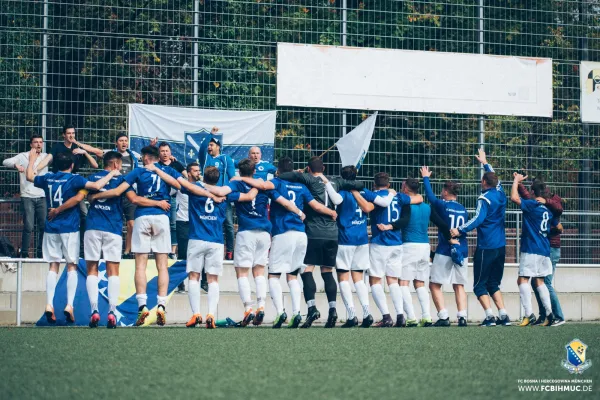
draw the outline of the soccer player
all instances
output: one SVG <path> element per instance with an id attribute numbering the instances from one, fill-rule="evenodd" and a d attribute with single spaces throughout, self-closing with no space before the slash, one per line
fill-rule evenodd
<path id="1" fill-rule="evenodd" d="M 421 307 L 422 315 L 417 325 L 421 327 L 427 327 L 432 325 L 429 294 L 423 283 L 429 278 L 430 269 L 429 265 L 430 249 L 428 233 L 428 229 L 431 213 L 430 205 L 423 203 L 410 205 L 410 219 L 408 224 L 402 231 L 402 270 L 400 283 L 403 299 L 403 305 L 407 320 L 405 324 L 409 327 L 417 326 L 409 285 L 412 280 Z M 417 179 L 407 178 L 403 185 L 403 192 L 412 199 L 417 195 L 419 184 Z"/>
<path id="2" fill-rule="evenodd" d="M 317 309 L 315 301 L 316 285 L 313 275 L 313 271 L 316 265 L 321 266 L 321 272 L 329 305 L 328 319 L 325 325 L 326 328 L 333 328 L 337 320 L 336 304 L 337 286 L 332 270 L 335 266 L 338 247 L 338 228 L 336 222 L 326 215 L 316 211 L 312 207 L 307 210 L 307 217 L 305 221 L 308 240 L 306 255 L 304 262 L 307 266 L 301 275 L 304 286 L 304 294 L 308 309 L 307 319 L 301 328 L 309 328 L 315 320 L 320 319 L 320 313 Z M 337 192 L 341 190 L 362 190 L 364 185 L 359 182 L 346 182 L 338 178 L 332 178 L 330 182 L 323 174 L 324 166 L 322 159 L 318 157 L 312 157 L 308 164 L 308 173 L 291 172 L 280 175 L 281 179 L 292 182 L 302 183 L 307 187 L 311 194 L 318 202 L 332 210 L 344 200 Z"/>
<path id="3" fill-rule="evenodd" d="M 482 192 L 478 199 L 475 217 L 464 224 L 452 230 L 452 237 L 460 237 L 477 227 L 477 246 L 474 258 L 474 292 L 485 312 L 486 318 L 479 326 L 487 327 L 499 325 L 508 326 L 512 325 L 505 309 L 500 287 L 504 269 L 506 240 L 505 235 L 505 224 L 506 196 L 499 180 L 493 169 L 487 161 L 485 150 L 480 149 L 476 159 L 484 166 L 485 172 L 481 180 Z M 494 318 L 490 302 L 490 295 L 498 308 L 499 318 Z"/>
<path id="4" fill-rule="evenodd" d="M 132 250 L 135 254 L 136 266 L 135 278 L 136 294 L 139 310 L 135 326 L 142 326 L 148 316 L 146 285 L 147 287 L 146 270 L 149 253 L 153 251 L 158 272 L 157 319 L 157 324 L 161 326 L 166 325 L 166 307 L 169 278 L 168 271 L 168 254 L 171 250 L 168 212 L 164 208 L 138 205 L 135 212 L 134 234 L 132 240 Z M 158 148 L 151 146 L 147 146 L 142 149 L 142 162 L 146 168 L 137 168 L 124 177 L 124 181 L 116 188 L 96 194 L 88 196 L 91 201 L 120 196 L 135 183 L 137 195 L 158 201 L 170 199 L 170 187 L 180 189 L 182 185 L 201 195 L 205 194 L 210 197 L 210 193 L 200 188 L 196 188 L 176 171 L 168 166 L 158 165 Z"/>
<path id="5" fill-rule="evenodd" d="M 293 213 L 299 214 L 300 210 L 291 202 L 278 195 L 275 199 L 272 192 L 260 191 L 252 202 L 241 203 L 236 205 L 236 211 L 238 218 L 238 231 L 235 243 L 234 260 L 239 292 L 245 310 L 241 325 L 246 327 L 252 320 L 257 327 L 263 323 L 267 283 L 264 275 L 264 271 L 268 258 L 271 245 L 271 223 L 268 218 L 267 207 L 270 197 Z M 206 189 L 218 196 L 226 196 L 232 192 L 249 193 L 253 188 L 235 177 L 225 186 L 219 187 L 206 184 Z M 240 177 L 251 178 L 256 175 L 255 163 L 249 159 L 242 159 L 238 165 Z M 252 306 L 250 283 L 248 277 L 251 268 L 256 285 L 257 311 L 255 315 Z"/>
<path id="6" fill-rule="evenodd" d="M 254 146 L 250 148 L 248 154 L 248 158 L 255 163 L 256 169 L 253 177 L 258 179 L 262 179 L 266 181 L 274 176 L 277 170 L 277 168 L 269 162 L 262 160 L 262 153 L 260 147 Z M 239 163 L 236 159 L 235 163 L 235 167 L 239 169 Z"/>
<path id="7" fill-rule="evenodd" d="M 531 287 L 528 280 L 533 277 L 533 283 L 540 297 L 545 311 L 546 319 L 542 326 L 550 326 L 554 321 L 549 291 L 544 282 L 545 277 L 552 274 L 552 264 L 550 258 L 550 245 L 548 237 L 553 216 L 551 211 L 546 206 L 546 186 L 541 180 L 535 180 L 531 187 L 536 199 L 527 200 L 520 197 L 518 191 L 518 185 L 528 177 L 515 172 L 511 193 L 511 201 L 520 206 L 523 213 L 523 229 L 521 240 L 519 274 L 517 282 L 519 287 L 521 302 L 525 311 L 525 315 L 520 326 L 527 326 L 533 324 L 536 320 L 532 307 Z"/>
<path id="8" fill-rule="evenodd" d="M 378 224 L 386 225 L 391 224 L 400 218 L 400 207 L 411 203 L 416 204 L 423 201 L 422 197 L 417 195 L 412 199 L 404 193 L 398 193 L 387 207 L 374 206 L 371 213 L 371 227 L 372 237 L 369 249 L 370 266 L 369 279 L 374 300 L 383 317 L 375 326 L 380 327 L 391 327 L 393 323 L 388 307 L 382 283 L 382 278 L 386 277 L 393 303 L 396 310 L 397 318 L 396 326 L 401 327 L 406 325 L 403 306 L 403 298 L 399 283 L 402 271 L 402 260 L 403 254 L 401 233 L 394 230 L 379 230 Z M 381 197 L 385 197 L 389 194 L 390 178 L 386 172 L 379 172 L 374 177 L 375 193 Z M 353 194 L 359 205 L 364 210 L 369 208 L 368 203 L 356 190 Z"/>
<path id="9" fill-rule="evenodd" d="M 77 268 L 80 241 L 79 232 L 79 213 L 77 208 L 72 208 L 50 221 L 46 221 L 42 247 L 44 259 L 49 263 L 49 270 L 47 278 L 47 303 L 45 311 L 45 315 L 49 323 L 56 323 L 53 305 L 53 301 L 60 261 L 63 257 L 67 262 L 67 305 L 64 311 L 67 322 L 75 323 L 73 304 L 77 286 Z M 50 210 L 61 205 L 66 201 L 75 196 L 80 189 L 101 190 L 112 178 L 120 173 L 117 171 L 112 171 L 96 182 L 89 182 L 81 176 L 71 173 L 74 164 L 72 155 L 68 153 L 58 153 L 53 159 L 54 166 L 60 171 L 35 177 L 34 166 L 39 155 L 36 149 L 32 149 L 29 155 L 29 162 L 26 172 L 27 180 L 34 183 L 35 187 L 43 189 L 46 195 L 47 207 Z"/>
<path id="10" fill-rule="evenodd" d="M 92 202 L 87 217 L 86 231 L 84 237 L 84 256 L 86 261 L 87 271 L 86 285 L 91 308 L 90 328 L 96 328 L 100 320 L 100 315 L 98 309 L 98 264 L 102 254 L 105 261 L 108 284 L 109 311 L 107 323 L 107 328 L 116 328 L 117 324 L 116 310 L 120 290 L 119 271 L 122 248 L 122 220 L 123 210 L 121 198 L 112 198 Z M 122 171 L 122 156 L 119 152 L 109 151 L 103 157 L 104 170 L 88 177 L 89 182 L 97 182 L 113 171 Z M 125 196 L 132 205 L 153 206 L 168 210 L 170 206 L 167 201 L 157 201 L 137 196 L 132 190 L 127 190 Z M 83 199 L 88 190 L 81 190 L 78 194 L 51 211 L 49 218 L 51 219 L 67 209 L 77 206 Z M 124 180 L 123 176 L 114 176 L 103 189 L 108 190 L 118 187 Z"/>
<path id="11" fill-rule="evenodd" d="M 452 257 L 452 248 L 442 230 L 438 229 L 438 243 L 431 268 L 430 281 L 430 290 L 439 318 L 433 326 L 440 327 L 450 326 L 449 315 L 444 303 L 444 297 L 441 289 L 443 284 L 452 284 L 454 290 L 457 307 L 458 326 L 462 327 L 467 326 L 467 296 L 463 286 L 467 283 L 467 263 L 459 264 L 455 263 Z M 431 171 L 425 166 L 420 169 L 424 182 L 425 194 L 432 206 L 432 211 L 436 211 L 451 229 L 456 228 L 464 224 L 467 218 L 467 212 L 464 206 L 457 201 L 460 187 L 456 182 L 450 181 L 445 182 L 440 199 L 436 197 L 432 189 L 430 181 Z M 459 240 L 459 244 L 455 251 L 459 251 L 465 261 L 468 256 L 467 237 L 463 236 Z"/>
<path id="12" fill-rule="evenodd" d="M 251 186 L 264 190 L 270 190 L 272 198 L 276 200 L 271 206 L 272 237 L 271 250 L 269 256 L 269 287 L 272 300 L 277 312 L 277 316 L 273 324 L 273 328 L 280 328 L 287 319 L 287 315 L 283 307 L 283 299 L 280 278 L 281 274 L 286 273 L 292 304 L 292 316 L 288 328 L 297 328 L 301 322 L 300 307 L 301 291 L 297 276 L 305 267 L 304 262 L 307 246 L 307 237 L 305 231 L 305 226 L 302 222 L 305 216 L 303 212 L 304 205 L 308 204 L 311 210 L 326 215 L 334 221 L 337 217 L 337 213 L 316 201 L 304 184 L 288 182 L 278 178 L 265 182 L 259 179 L 240 177 L 241 180 Z M 293 171 L 293 161 L 287 156 L 278 161 L 278 175 L 285 175 Z M 292 212 L 277 201 L 280 196 L 296 205 L 298 212 Z"/>
<path id="13" fill-rule="evenodd" d="M 340 191 L 343 201 L 337 208 L 338 216 L 337 220 L 339 232 L 338 237 L 338 249 L 336 259 L 336 267 L 341 296 L 347 311 L 347 321 L 341 328 L 350 328 L 358 325 L 351 288 L 349 280 L 351 275 L 363 312 L 363 319 L 361 327 L 367 328 L 373 324 L 373 318 L 370 311 L 368 289 L 363 278 L 363 272 L 370 269 L 367 223 L 367 214 L 375 207 L 369 204 L 370 208 L 364 210 L 360 208 L 352 193 L 348 191 Z M 381 207 L 388 207 L 397 192 L 390 189 L 387 197 L 383 198 L 366 189 L 360 191 L 360 195 L 368 201 L 376 204 Z M 341 177 L 348 181 L 355 181 L 358 171 L 354 165 L 342 167 Z"/>

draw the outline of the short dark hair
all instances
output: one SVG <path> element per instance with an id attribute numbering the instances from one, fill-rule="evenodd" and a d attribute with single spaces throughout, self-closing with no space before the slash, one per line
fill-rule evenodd
<path id="1" fill-rule="evenodd" d="M 118 152 L 114 151 L 109 151 L 103 155 L 103 163 L 104 167 L 108 166 L 111 163 L 116 160 L 120 160 L 122 159 L 122 155 Z"/>
<path id="2" fill-rule="evenodd" d="M 405 181 L 406 188 L 412 193 L 416 194 L 417 193 L 418 193 L 419 186 L 419 182 L 418 179 L 414 178 L 407 178 Z"/>
<path id="3" fill-rule="evenodd" d="M 71 152 L 59 152 L 53 159 L 53 165 L 55 166 L 58 171 L 65 171 L 69 169 L 73 164 L 73 156 Z"/>
<path id="4" fill-rule="evenodd" d="M 531 189 L 536 197 L 547 197 L 548 195 L 547 186 L 545 182 L 540 178 L 536 178 L 532 181 L 531 188 Z"/>
<path id="5" fill-rule="evenodd" d="M 356 167 L 354 165 L 350 165 L 348 166 L 344 166 L 341 171 L 341 177 L 344 179 L 353 181 L 356 180 L 357 175 L 358 171 Z"/>
<path id="6" fill-rule="evenodd" d="M 164 141 L 162 141 L 161 143 L 160 141 L 158 148 L 165 147 L 169 147 L 170 150 L 171 148 L 170 144 Z"/>
<path id="7" fill-rule="evenodd" d="M 486 185 L 490 187 L 491 188 L 496 187 L 498 184 L 498 179 L 497 175 L 493 172 L 485 172 L 482 178 L 482 181 L 486 183 Z"/>
<path id="8" fill-rule="evenodd" d="M 125 137 L 129 138 L 128 137 L 127 133 L 123 132 L 121 132 L 116 135 L 115 142 L 117 142 L 121 137 Z"/>
<path id="9" fill-rule="evenodd" d="M 460 185 L 458 182 L 452 181 L 446 181 L 443 188 L 449 193 L 452 195 L 458 195 L 460 191 Z"/>
<path id="10" fill-rule="evenodd" d="M 30 144 L 32 143 L 34 139 L 42 139 L 43 141 L 43 137 L 42 136 L 38 134 L 35 134 L 30 137 Z"/>
<path id="11" fill-rule="evenodd" d="M 142 148 L 141 153 L 142 157 L 146 155 L 148 155 L 156 159 L 158 159 L 159 155 L 158 149 L 156 147 L 152 146 L 146 146 Z"/>
<path id="12" fill-rule="evenodd" d="M 240 176 L 245 177 L 251 177 L 254 175 L 255 169 L 255 163 L 249 159 L 248 158 L 244 158 L 238 163 L 238 167 L 240 175 Z"/>
<path id="13" fill-rule="evenodd" d="M 186 167 L 186 171 L 189 173 L 190 173 L 193 167 L 199 167 L 199 163 L 195 162 L 193 162 L 189 163 Z"/>
<path id="14" fill-rule="evenodd" d="M 374 175 L 374 183 L 376 187 L 385 187 L 389 186 L 390 180 L 389 174 L 385 172 L 380 172 Z"/>
<path id="15" fill-rule="evenodd" d="M 218 168 L 214 167 L 207 167 L 204 171 L 204 182 L 211 185 L 216 185 L 218 182 L 220 177 L 220 173 Z"/>
<path id="16" fill-rule="evenodd" d="M 294 163 L 292 159 L 289 157 L 283 157 L 278 160 L 278 171 L 281 173 L 289 172 L 293 171 L 294 167 Z"/>
<path id="17" fill-rule="evenodd" d="M 68 129 L 75 129 L 75 126 L 72 124 L 65 124 L 62 129 L 62 133 L 65 134 Z"/>
<path id="18" fill-rule="evenodd" d="M 321 158 L 316 156 L 312 156 L 314 157 L 311 157 L 308 163 L 308 166 L 313 173 L 322 173 L 324 170 L 324 166 L 323 162 Z"/>

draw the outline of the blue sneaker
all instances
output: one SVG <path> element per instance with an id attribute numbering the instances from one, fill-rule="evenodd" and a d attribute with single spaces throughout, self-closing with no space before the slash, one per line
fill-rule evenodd
<path id="1" fill-rule="evenodd" d="M 492 316 L 488 317 L 478 326 L 483 327 L 489 327 L 496 326 L 496 319 Z"/>

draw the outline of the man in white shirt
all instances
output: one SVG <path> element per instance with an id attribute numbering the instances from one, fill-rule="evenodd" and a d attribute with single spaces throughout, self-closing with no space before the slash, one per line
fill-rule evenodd
<path id="1" fill-rule="evenodd" d="M 44 227 L 47 214 L 47 210 L 44 191 L 35 187 L 33 183 L 28 181 L 25 176 L 25 171 L 29 162 L 29 152 L 22 152 L 11 158 L 6 159 L 2 162 L 5 167 L 18 169 L 20 178 L 20 193 L 23 216 L 23 227 L 20 257 L 27 258 L 30 245 L 30 241 L 31 235 L 34 229 L 34 222 L 38 223 L 36 232 L 38 237 L 35 256 L 42 259 L 41 249 Z M 30 139 L 30 143 L 31 149 L 35 149 L 39 155 L 34 165 L 35 169 L 47 154 L 42 152 L 43 146 L 43 138 L 39 135 L 33 135 Z M 38 171 L 38 175 L 45 175 L 49 170 L 45 166 L 42 170 Z"/>

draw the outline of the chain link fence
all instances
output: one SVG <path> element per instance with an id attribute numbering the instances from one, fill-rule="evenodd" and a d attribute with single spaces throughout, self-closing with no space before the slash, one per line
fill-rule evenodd
<path id="1" fill-rule="evenodd" d="M 47 1 L 4 0 L 0 12 L 0 151 L 6 157 L 28 149 L 28 137 L 35 133 L 44 135 L 47 148 L 62 140 L 59 127 L 68 122 L 77 125 L 77 140 L 102 148 L 111 148 L 117 133 L 127 130 L 127 104 L 136 103 L 221 109 L 277 110 L 276 157 L 289 154 L 299 165 L 333 145 L 338 138 L 366 118 L 368 111 L 276 107 L 276 42 L 281 42 L 553 58 L 554 119 L 401 112 L 380 112 L 371 147 L 360 172 L 365 181 L 381 170 L 389 172 L 397 189 L 403 177 L 418 176 L 418 165 L 428 165 L 434 170 L 433 181 L 437 193 L 446 178 L 463 181 L 461 200 L 469 208 L 475 207 L 480 169 L 473 156 L 480 145 L 485 145 L 490 161 L 504 181 L 510 181 L 513 170 L 524 169 L 532 176 L 542 176 L 565 201 L 565 239 L 564 263 L 598 263 L 600 176 L 597 171 L 600 148 L 599 126 L 579 123 L 579 61 L 600 59 L 600 1 L 502 1 L 288 0 L 187 0 L 119 0 Z M 9 199 L 18 195 L 17 171 L 2 169 L 0 173 L 0 196 Z M 339 173 L 339 155 L 331 151 L 324 158 L 330 174 Z M 507 229 L 517 229 L 515 219 Z"/>

